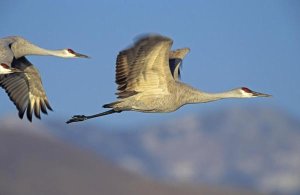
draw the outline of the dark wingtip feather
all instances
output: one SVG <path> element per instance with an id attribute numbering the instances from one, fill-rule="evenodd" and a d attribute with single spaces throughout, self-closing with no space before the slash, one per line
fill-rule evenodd
<path id="1" fill-rule="evenodd" d="M 25 111 L 26 110 L 19 110 L 18 115 L 20 119 L 23 119 Z"/>
<path id="2" fill-rule="evenodd" d="M 40 111 L 40 107 L 38 103 L 37 105 L 37 102 L 35 102 L 34 107 L 34 112 L 35 116 L 39 119 L 41 119 Z"/>
<path id="3" fill-rule="evenodd" d="M 19 111 L 18 114 L 19 118 L 22 119 L 23 119 L 25 111 L 26 111 L 27 106 L 25 106 L 29 104 L 24 104 L 24 105 L 17 107 L 18 111 Z"/>
<path id="4" fill-rule="evenodd" d="M 32 122 L 32 118 L 33 110 L 31 108 L 31 104 L 29 101 L 27 109 L 27 114 L 26 112 L 28 120 L 31 122 Z"/>
<path id="5" fill-rule="evenodd" d="M 47 109 L 45 104 L 41 99 L 40 104 L 40 108 L 43 113 L 47 115 L 48 114 Z"/>
<path id="6" fill-rule="evenodd" d="M 53 111 L 53 110 L 50 105 L 48 101 L 49 100 L 44 100 L 44 101 L 46 105 L 49 110 Z"/>

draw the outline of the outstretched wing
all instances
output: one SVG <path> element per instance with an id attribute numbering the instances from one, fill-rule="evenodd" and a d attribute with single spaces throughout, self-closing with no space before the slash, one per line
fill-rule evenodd
<path id="1" fill-rule="evenodd" d="M 49 103 L 43 87 L 41 79 L 38 71 L 24 56 L 18 59 L 14 59 L 12 63 L 12 67 L 17 69 L 23 72 L 18 73 L 14 73 L 5 75 L 0 75 L 0 85 L 6 92 L 19 111 L 19 116 L 22 120 L 25 112 L 29 121 L 32 121 L 32 116 L 34 111 L 35 116 L 40 119 L 40 111 L 47 115 L 47 109 L 52 110 L 52 109 Z"/>
<path id="2" fill-rule="evenodd" d="M 158 35 L 148 35 L 139 38 L 131 48 L 121 51 L 118 55 L 116 63 L 116 82 L 118 85 L 118 93 L 117 91 L 118 98 L 125 98 L 141 92 L 149 93 L 154 94 L 159 94 L 168 93 L 168 89 L 167 86 L 169 81 L 172 80 L 172 77 L 169 66 L 169 52 L 172 45 L 172 40 L 166 37 Z"/>
<path id="3" fill-rule="evenodd" d="M 183 49 L 173 50 L 175 51 L 170 51 L 169 56 L 169 64 L 171 72 L 173 77 L 176 81 L 180 79 L 180 67 L 181 69 L 183 59 L 190 50 L 189 48 L 181 48 Z"/>

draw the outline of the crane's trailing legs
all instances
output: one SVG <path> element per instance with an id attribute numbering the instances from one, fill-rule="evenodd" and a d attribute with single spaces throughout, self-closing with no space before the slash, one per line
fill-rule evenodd
<path id="1" fill-rule="evenodd" d="M 113 109 L 97 114 L 88 116 L 82 115 L 74 115 L 71 119 L 66 122 L 68 124 L 73 122 L 77 122 L 84 121 L 88 119 L 94 118 L 102 116 L 111 114 L 115 113 L 119 113 L 123 111 L 117 111 Z"/>

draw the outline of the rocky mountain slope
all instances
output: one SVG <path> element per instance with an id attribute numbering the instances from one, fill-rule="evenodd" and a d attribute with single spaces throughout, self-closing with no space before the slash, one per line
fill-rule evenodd
<path id="1" fill-rule="evenodd" d="M 142 124 L 137 127 L 111 131 L 108 127 L 84 127 L 84 130 L 75 125 L 64 130 L 55 133 L 67 140 L 77 143 L 84 147 L 94 150 L 122 167 L 140 174 L 166 181 L 186 183 L 235 186 L 242 186 L 246 188 L 268 193 L 291 194 L 300 194 L 300 121 L 279 109 L 254 107 L 245 107 L 228 109 L 202 114 L 195 114 L 156 125 Z M 51 123 L 55 126 L 64 129 L 64 125 Z"/>
<path id="2" fill-rule="evenodd" d="M 197 195 L 201 194 L 210 195 L 218 195 L 229 194 L 236 195 L 240 194 L 253 195 L 258 194 L 249 191 L 219 187 L 206 187 L 186 185 L 174 185 L 166 184 L 135 175 L 119 168 L 109 162 L 89 151 L 76 147 L 61 140 L 54 136 L 47 133 L 52 130 L 46 128 L 45 126 L 23 123 L 14 119 L 0 120 L 1 124 L 0 131 L 0 195 L 32 195 L 36 194 L 51 195 L 78 195 L 87 194 L 91 195 L 95 194 L 116 195 L 148 195 L 152 194 L 161 195 L 180 195 L 184 194 L 191 195 Z"/>

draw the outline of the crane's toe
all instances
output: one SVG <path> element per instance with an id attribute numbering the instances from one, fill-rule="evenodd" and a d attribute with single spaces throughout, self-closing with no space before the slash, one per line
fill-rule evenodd
<path id="1" fill-rule="evenodd" d="M 71 119 L 66 122 L 68 124 L 74 122 L 78 122 L 86 120 L 88 118 L 84 115 L 74 115 Z"/>

